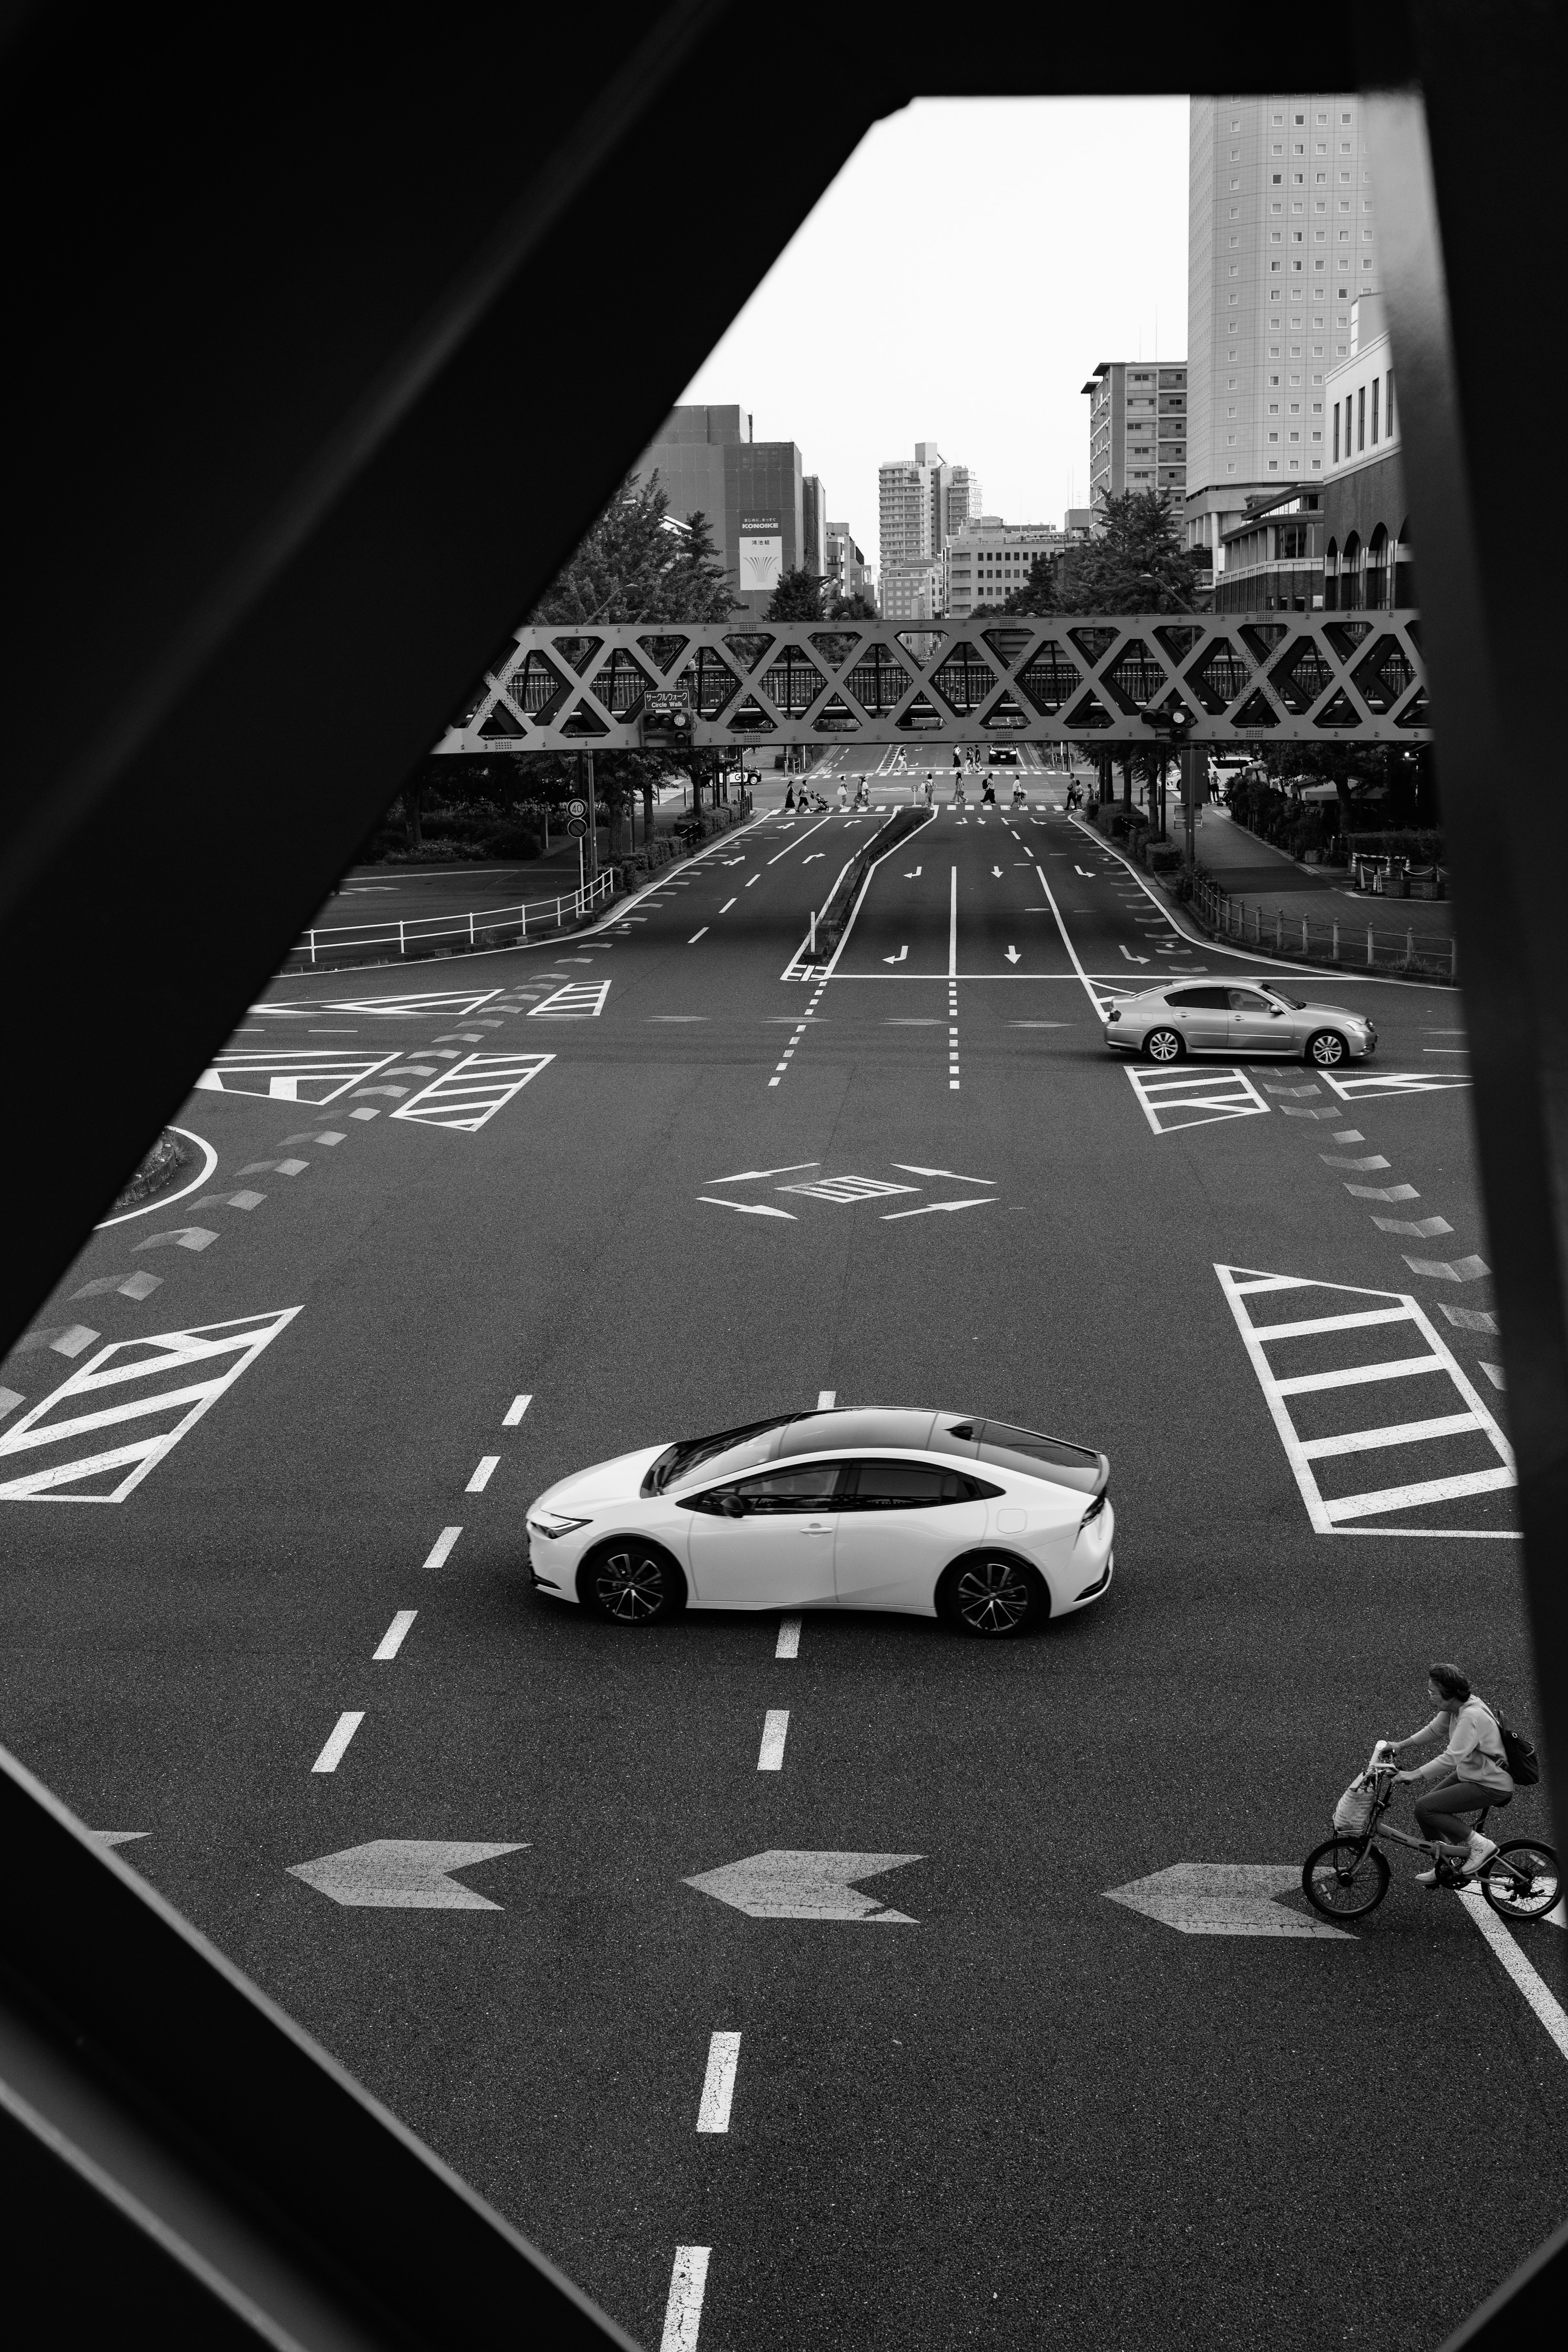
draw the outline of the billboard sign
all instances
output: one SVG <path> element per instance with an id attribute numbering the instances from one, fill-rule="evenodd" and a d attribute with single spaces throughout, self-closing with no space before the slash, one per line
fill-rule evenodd
<path id="1" fill-rule="evenodd" d="M 779 585 L 783 572 L 783 520 L 777 512 L 742 512 L 740 519 L 737 571 L 737 587 L 747 593 L 770 593 Z"/>

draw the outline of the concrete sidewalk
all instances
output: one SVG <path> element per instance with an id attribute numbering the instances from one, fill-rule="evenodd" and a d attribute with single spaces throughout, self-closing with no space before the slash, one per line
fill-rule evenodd
<path id="1" fill-rule="evenodd" d="M 1339 921 L 1346 929 L 1372 925 L 1378 933 L 1414 932 L 1418 949 L 1425 940 L 1445 950 L 1453 934 L 1452 901 L 1387 898 L 1355 891 L 1344 867 L 1305 867 L 1240 824 L 1218 803 L 1202 809 L 1196 833 L 1196 856 L 1216 887 L 1259 914 L 1266 930 L 1282 914 L 1288 931 L 1306 919 L 1315 926 Z"/>

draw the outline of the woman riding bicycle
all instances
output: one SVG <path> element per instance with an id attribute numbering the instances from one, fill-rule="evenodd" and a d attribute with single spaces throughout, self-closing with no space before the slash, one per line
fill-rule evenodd
<path id="1" fill-rule="evenodd" d="M 1496 1719 L 1458 1667 L 1442 1663 L 1430 1665 L 1428 1690 L 1438 1710 L 1430 1722 L 1412 1735 L 1384 1743 L 1384 1752 L 1391 1755 L 1446 1736 L 1447 1744 L 1442 1756 L 1419 1768 L 1398 1772 L 1400 1782 L 1436 1782 L 1415 1803 L 1415 1817 L 1424 1836 L 1437 1845 L 1446 1840 L 1464 1849 L 1467 1837 L 1458 1830 L 1457 1816 L 1506 1804 L 1514 1793 Z M 1498 1849 L 1495 1842 L 1470 1829 L 1460 1875 L 1472 1879 Z M 1417 1883 L 1432 1888 L 1439 1883 L 1436 1866 L 1417 1875 Z"/>

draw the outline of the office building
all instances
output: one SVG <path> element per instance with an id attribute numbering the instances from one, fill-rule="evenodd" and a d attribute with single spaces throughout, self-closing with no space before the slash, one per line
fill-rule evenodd
<path id="1" fill-rule="evenodd" d="M 700 510 L 711 525 L 716 548 L 726 546 L 724 450 L 751 441 L 752 415 L 738 405 L 689 405 L 676 407 L 634 470 L 643 480 L 657 467 L 661 487 L 668 497 L 671 514 L 682 518 Z"/>
<path id="2" fill-rule="evenodd" d="M 942 610 L 948 618 L 965 619 L 977 605 L 1000 605 L 1015 590 L 1026 584 L 1037 556 L 1055 557 L 1068 542 L 1065 532 L 1045 524 L 1008 524 L 1001 517 L 976 515 L 951 535 L 944 551 Z"/>
<path id="3" fill-rule="evenodd" d="M 1322 93 L 1269 98 L 1194 97 L 1190 109 L 1187 539 L 1222 569 L 1226 538 L 1245 522 L 1251 504 L 1276 501 L 1289 486 L 1321 484 L 1327 474 L 1327 373 L 1349 354 L 1352 305 L 1380 286 L 1380 257 L 1361 101 L 1355 95 Z"/>
<path id="4" fill-rule="evenodd" d="M 791 442 L 756 442 L 752 437 L 752 415 L 737 405 L 690 405 L 675 409 L 638 462 L 636 471 L 644 479 L 656 467 L 677 518 L 701 510 L 711 527 L 714 545 L 736 585 L 737 617 L 761 618 L 782 573 L 815 553 L 816 542 L 807 541 L 805 482 L 799 448 Z M 826 518 L 820 485 L 813 477 L 815 515 Z"/>
<path id="5" fill-rule="evenodd" d="M 1096 508 L 1128 491 L 1163 491 L 1173 499 L 1178 515 L 1184 511 L 1187 478 L 1188 373 L 1185 362 L 1100 362 L 1082 391 L 1089 399 L 1089 472 L 1091 504 Z"/>
<path id="6" fill-rule="evenodd" d="M 879 610 L 883 618 L 902 621 L 927 621 L 941 615 L 943 604 L 943 559 L 930 556 L 916 561 L 882 563 Z"/>
<path id="7" fill-rule="evenodd" d="M 802 490 L 803 535 L 801 560 L 806 570 L 816 577 L 826 578 L 827 573 L 826 541 L 828 527 L 826 512 L 826 498 L 819 478 L 813 475 L 803 477 Z"/>
<path id="8" fill-rule="evenodd" d="M 1352 310 L 1348 352 L 1328 373 L 1326 384 L 1328 469 L 1324 495 L 1324 603 L 1329 610 L 1375 610 L 1415 605 L 1413 559 L 1402 456 L 1400 404 L 1396 399 L 1393 359 L 1383 299 L 1365 296 Z"/>
<path id="9" fill-rule="evenodd" d="M 839 595 L 847 598 L 858 595 L 872 599 L 872 572 L 845 521 L 828 521 L 826 528 L 826 569 L 829 596 Z"/>

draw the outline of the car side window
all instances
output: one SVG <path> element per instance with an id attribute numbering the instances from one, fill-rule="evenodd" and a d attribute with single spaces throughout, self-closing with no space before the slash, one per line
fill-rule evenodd
<path id="1" fill-rule="evenodd" d="M 1242 989 L 1230 989 L 1228 992 L 1229 1008 L 1232 1012 L 1263 1013 L 1270 1012 L 1272 1008 L 1267 1000 L 1248 991 Z"/>
<path id="2" fill-rule="evenodd" d="M 1226 1009 L 1230 992 L 1224 989 L 1211 986 L 1200 986 L 1168 992 L 1167 1002 L 1173 1005 L 1186 1008 L 1215 1009 Z"/>
<path id="3" fill-rule="evenodd" d="M 938 1507 L 975 1499 L 1002 1491 L 967 1474 L 938 1465 L 900 1461 L 864 1461 L 852 1465 L 843 1507 L 858 1511 L 900 1510 Z"/>
<path id="4" fill-rule="evenodd" d="M 684 1499 L 686 1507 L 711 1515 L 765 1517 L 817 1512 L 836 1507 L 835 1499 L 843 1470 L 840 1462 L 797 1465 L 759 1474 Z M 738 1515 L 725 1507 L 731 1496 L 741 1505 Z"/>

